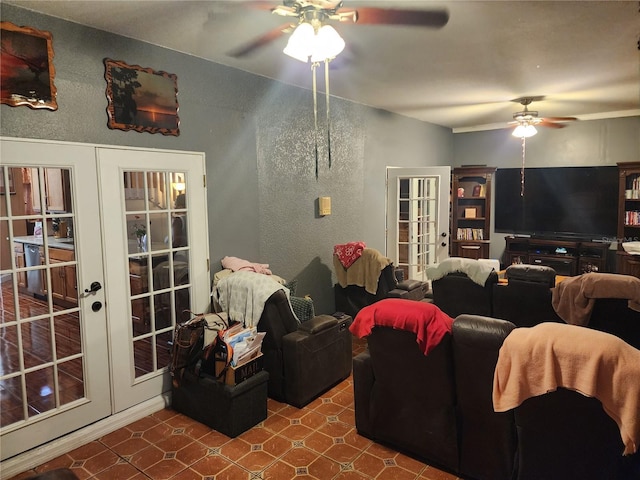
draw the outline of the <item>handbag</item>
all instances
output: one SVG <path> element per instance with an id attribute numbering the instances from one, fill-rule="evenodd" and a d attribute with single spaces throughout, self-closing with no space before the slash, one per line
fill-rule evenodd
<path id="1" fill-rule="evenodd" d="M 223 381 L 227 370 L 230 365 L 233 358 L 233 347 L 224 340 L 225 331 L 218 331 L 218 334 L 213 342 L 205 348 L 199 367 L 199 371 L 213 376 L 219 381 Z"/>
<path id="2" fill-rule="evenodd" d="M 179 386 L 186 368 L 196 364 L 202 355 L 204 343 L 204 329 L 221 331 L 227 327 L 227 324 L 222 316 L 216 313 L 198 314 L 188 311 L 194 316 L 190 320 L 176 325 L 174 331 L 172 349 L 171 362 L 169 366 L 169 370 L 172 377 L 172 383 L 175 388 Z"/>

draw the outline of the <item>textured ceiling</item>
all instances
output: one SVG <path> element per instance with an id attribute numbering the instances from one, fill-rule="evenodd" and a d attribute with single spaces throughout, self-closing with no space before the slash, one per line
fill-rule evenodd
<path id="1" fill-rule="evenodd" d="M 372 6 L 388 8 L 447 9 L 450 16 L 448 24 L 440 29 L 339 23 L 334 25 L 346 41 L 347 49 L 332 63 L 330 90 L 333 95 L 461 131 L 504 127 L 521 106 L 511 100 L 524 96 L 544 96 L 532 107 L 543 116 L 576 116 L 581 119 L 640 115 L 640 6 L 638 1 L 354 1 L 344 0 L 344 7 Z M 310 67 L 282 54 L 287 39 L 286 35 L 246 57 L 232 58 L 226 52 L 286 22 L 285 18 L 251 7 L 252 1 L 98 1 L 4 1 L 9 3 L 79 23 L 190 54 L 305 88 L 311 88 Z M 277 5 L 279 1 L 264 1 L 268 5 Z M 325 89 L 322 76 L 318 88 Z"/>

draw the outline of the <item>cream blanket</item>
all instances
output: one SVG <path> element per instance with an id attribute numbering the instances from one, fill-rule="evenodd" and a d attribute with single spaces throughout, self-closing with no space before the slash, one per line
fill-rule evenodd
<path id="1" fill-rule="evenodd" d="M 458 257 L 451 257 L 442 261 L 438 265 L 427 267 L 426 272 L 427 278 L 432 281 L 440 279 L 453 272 L 460 272 L 465 274 L 475 283 L 483 287 L 487 279 L 493 270 L 492 266 L 484 262 L 480 262 L 474 259 Z"/>
<path id="2" fill-rule="evenodd" d="M 249 271 L 237 271 L 221 279 L 212 293 L 214 299 L 228 315 L 230 320 L 244 323 L 245 328 L 257 325 L 264 309 L 265 303 L 272 294 L 278 290 L 284 290 L 289 300 L 289 290 L 278 282 L 273 280 L 271 276 Z M 292 314 L 297 319 L 292 309 Z"/>
<path id="3" fill-rule="evenodd" d="M 495 412 L 502 412 L 515 408 L 528 398 L 554 391 L 560 387 L 576 391 L 586 396 L 597 398 L 602 403 L 604 411 L 617 423 L 625 447 L 623 454 L 632 454 L 637 450 L 640 440 L 640 351 L 613 335 L 587 328 L 552 322 L 546 322 L 530 328 L 520 328 L 513 330 L 505 340 L 500 350 L 494 376 L 493 393 L 493 403 Z"/>
<path id="4" fill-rule="evenodd" d="M 587 273 L 579 276 L 567 278 L 558 284 L 552 291 L 552 305 L 557 314 L 566 322 L 570 324 L 584 326 L 588 324 L 596 298 L 629 299 L 629 308 L 640 312 L 640 279 L 627 275 L 603 273 Z"/>
<path id="5" fill-rule="evenodd" d="M 392 263 L 390 259 L 384 256 L 376 249 L 368 248 L 364 248 L 360 257 L 348 268 L 344 268 L 337 255 L 333 255 L 334 270 L 339 284 L 344 288 L 350 285 L 356 285 L 364 288 L 370 294 L 375 295 L 377 291 L 380 274 L 383 269 L 388 265 Z"/>

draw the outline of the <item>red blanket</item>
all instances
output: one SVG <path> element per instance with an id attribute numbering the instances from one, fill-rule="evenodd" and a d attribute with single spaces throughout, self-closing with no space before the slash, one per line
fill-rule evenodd
<path id="1" fill-rule="evenodd" d="M 446 333 L 451 333 L 453 319 L 440 310 L 437 306 L 428 303 L 404 299 L 390 298 L 379 301 L 360 310 L 350 327 L 350 332 L 359 338 L 365 337 L 370 334 L 374 326 L 383 326 L 412 332 L 416 334 L 418 344 L 425 355 L 438 345 Z"/>
<path id="2" fill-rule="evenodd" d="M 345 244 L 339 244 L 334 246 L 334 254 L 337 256 L 344 268 L 348 268 L 362 255 L 362 251 L 366 246 L 364 242 L 350 242 Z"/>

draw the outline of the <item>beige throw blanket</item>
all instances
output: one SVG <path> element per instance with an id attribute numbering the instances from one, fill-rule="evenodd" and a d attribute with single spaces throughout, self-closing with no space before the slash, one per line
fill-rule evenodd
<path id="1" fill-rule="evenodd" d="M 364 248 L 360 257 L 348 268 L 344 268 L 337 255 L 333 254 L 333 263 L 339 285 L 344 288 L 350 285 L 356 285 L 364 288 L 370 294 L 375 295 L 377 291 L 380 274 L 383 269 L 392 262 L 375 249 L 369 248 Z"/>
<path id="2" fill-rule="evenodd" d="M 587 273 L 582 275 L 568 278 L 559 283 L 552 291 L 552 305 L 557 314 L 566 322 L 570 324 L 583 326 L 588 325 L 595 299 L 604 298 L 629 299 L 629 308 L 640 312 L 640 279 L 632 276 L 606 273 Z"/>
<path id="3" fill-rule="evenodd" d="M 613 335 L 587 328 L 551 322 L 546 322 L 530 328 L 520 328 L 513 330 L 505 340 L 500 350 L 494 376 L 493 393 L 493 403 L 495 412 L 502 412 L 515 408 L 528 398 L 554 391 L 560 387 L 576 391 L 584 395 L 597 398 L 602 404 L 605 411 L 618 425 L 623 443 L 625 455 L 635 453 L 640 441 L 640 351 Z"/>

